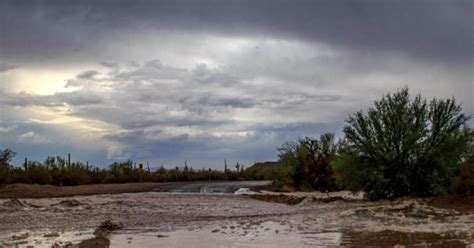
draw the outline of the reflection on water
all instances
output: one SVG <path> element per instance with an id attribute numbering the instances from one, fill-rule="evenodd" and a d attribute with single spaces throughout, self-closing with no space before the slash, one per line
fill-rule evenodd
<path id="1" fill-rule="evenodd" d="M 30 246 L 37 247 L 50 247 L 55 244 L 66 248 L 68 244 L 76 244 L 95 235 L 93 231 L 104 219 L 110 219 L 117 223 L 121 223 L 124 228 L 107 235 L 113 247 L 315 247 L 337 247 L 342 246 L 369 247 L 419 246 L 442 247 L 474 247 L 474 213 L 470 211 L 463 211 L 433 207 L 424 199 L 401 199 L 394 201 L 369 202 L 350 198 L 347 192 L 335 192 L 330 199 L 325 194 L 314 192 L 296 193 L 285 196 L 304 199 L 294 204 L 289 204 L 279 192 L 256 198 L 244 195 L 220 193 L 230 191 L 235 186 L 241 188 L 245 185 L 226 184 L 219 182 L 211 185 L 179 184 L 186 190 L 200 190 L 194 193 L 159 193 L 155 192 L 128 194 L 84 196 L 60 198 L 9 200 L 0 200 L 0 231 L 0 247 Z M 247 194 L 249 190 L 239 190 L 239 193 Z M 274 198 L 283 198 L 283 201 L 274 201 Z M 222 192 L 217 194 L 207 194 L 215 191 Z"/>
<path id="2" fill-rule="evenodd" d="M 124 233 L 116 234 L 111 236 L 111 247 L 193 247 L 197 248 L 220 247 L 285 247 L 309 247 L 300 236 L 289 232 L 286 226 L 276 222 L 269 221 L 256 224 L 252 224 L 232 222 L 225 225 L 215 225 L 193 230 L 179 230 L 171 232 L 164 232 Z"/>
<path id="3" fill-rule="evenodd" d="M 107 236 L 111 242 L 111 247 L 194 247 L 198 248 L 219 247 L 290 247 L 294 248 L 303 247 L 337 247 L 341 246 L 356 247 L 472 247 L 472 239 L 463 233 L 449 232 L 440 234 L 423 232 L 404 232 L 388 230 L 376 231 L 325 231 L 321 232 L 305 230 L 295 231 L 299 229 L 288 222 L 264 221 L 236 221 L 218 225 L 213 225 L 191 229 L 182 229 L 169 232 L 161 232 L 154 230 L 135 229 L 118 231 Z M 3 247 L 67 247 L 93 237 L 93 230 L 66 232 L 53 232 L 46 230 L 32 233 L 24 233 L 8 238 L 3 236 Z"/>
<path id="4" fill-rule="evenodd" d="M 0 237 L 0 247 L 6 247 L 4 248 L 15 247 L 33 247 L 37 248 L 66 247 L 70 247 L 74 244 L 76 244 L 83 240 L 89 239 L 94 237 L 94 230 L 90 229 L 78 231 L 57 232 L 52 230 L 46 229 L 31 232 L 25 231 L 17 233 L 18 234 Z"/>
<path id="5" fill-rule="evenodd" d="M 469 247 L 472 243 L 472 239 L 464 233 L 449 232 L 440 234 L 425 232 L 402 232 L 385 229 L 381 231 L 333 231 L 329 227 L 327 231 L 311 231 L 301 226 L 295 226 L 291 222 L 263 221 L 242 221 L 238 222 L 228 222 L 224 224 L 207 226 L 195 229 L 183 229 L 170 232 L 147 232 L 133 231 L 118 233 L 111 236 L 111 247 L 194 247 L 198 248 L 219 247 L 296 247 L 338 247 L 342 246 L 351 247 Z"/>
<path id="6" fill-rule="evenodd" d="M 205 194 L 214 193 L 233 193 L 240 188 L 249 188 L 258 186 L 262 186 L 269 185 L 271 181 L 224 181 L 220 182 L 198 182 L 184 183 L 181 185 L 176 185 L 172 188 L 158 189 L 157 191 L 169 192 L 178 193 L 201 193 Z"/>

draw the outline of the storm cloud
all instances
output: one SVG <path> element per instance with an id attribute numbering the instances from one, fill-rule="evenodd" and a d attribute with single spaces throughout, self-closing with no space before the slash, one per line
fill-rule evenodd
<path id="1" fill-rule="evenodd" d="M 245 163 L 276 159 L 277 147 L 287 140 L 329 132 L 339 133 L 348 114 L 367 107 L 383 94 L 404 86 L 427 97 L 455 97 L 462 102 L 466 113 L 473 115 L 473 56 L 474 50 L 473 1 L 292 1 L 286 0 L 260 1 L 126 1 L 7 1 L 0 1 L 0 134 L 3 147 L 17 148 L 20 156 L 42 158 L 54 152 L 65 153 L 67 149 L 77 151 L 82 159 L 104 164 L 116 159 L 137 159 L 170 166 L 188 159 L 200 166 L 219 167 L 224 158 Z M 51 150 L 38 147 L 47 143 Z"/>
<path id="2" fill-rule="evenodd" d="M 90 0 L 71 3 L 62 1 L 2 1 L 2 35 L 3 49 L 4 55 L 15 57 L 21 55 L 55 56 L 66 51 L 81 53 L 89 48 L 85 43 L 94 43 L 116 32 L 129 31 L 133 29 L 164 30 L 219 33 L 234 36 L 246 35 L 279 36 L 292 39 L 296 38 L 337 45 L 344 48 L 361 49 L 368 51 L 390 51 L 401 52 L 430 59 L 461 62 L 472 61 L 472 49 L 466 49 L 473 40 L 472 12 L 473 8 L 473 1 L 412 1 L 408 3 L 400 1 L 387 1 L 380 3 L 372 1 L 290 1 L 286 0 L 268 1 L 213 1 L 94 1 Z M 87 42 L 82 41 L 87 36 Z"/>

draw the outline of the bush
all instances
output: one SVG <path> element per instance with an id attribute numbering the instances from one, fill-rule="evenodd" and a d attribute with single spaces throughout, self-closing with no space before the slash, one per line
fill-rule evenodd
<path id="1" fill-rule="evenodd" d="M 11 159 L 16 155 L 16 153 L 8 149 L 4 149 L 6 150 L 0 150 L 0 184 L 6 183 L 9 181 L 9 177 L 10 171 L 12 168 L 11 164 L 10 163 Z"/>
<path id="2" fill-rule="evenodd" d="M 407 87 L 393 94 L 387 94 L 380 100 L 374 102 L 375 107 L 370 108 L 366 114 L 361 111 L 349 116 L 344 131 L 346 138 L 338 159 L 333 165 L 338 175 L 338 181 L 342 186 L 355 191 L 364 191 L 370 199 L 393 198 L 410 195 L 415 196 L 422 196 L 435 195 L 447 192 L 450 186 L 451 179 L 468 153 L 468 148 L 474 135 L 464 126 L 469 118 L 461 113 L 461 106 L 457 104 L 454 99 L 440 100 L 434 99 L 428 104 L 419 94 L 411 101 Z"/>
<path id="3" fill-rule="evenodd" d="M 460 169 L 458 176 L 454 177 L 452 181 L 451 188 L 451 192 L 456 194 L 467 195 L 474 195 L 474 153 L 473 155 L 472 153 L 470 158 Z"/>
<path id="4" fill-rule="evenodd" d="M 270 178 L 273 180 L 273 186 L 274 186 L 278 189 L 282 188 L 289 185 L 293 185 L 293 182 L 291 177 L 293 173 L 293 169 L 290 166 L 282 164 L 278 164 L 274 168 L 273 167 L 269 173 Z"/>
<path id="5" fill-rule="evenodd" d="M 117 181 L 117 179 L 113 174 L 107 173 L 104 178 L 103 181 L 105 183 L 116 183 Z"/>
<path id="6" fill-rule="evenodd" d="M 52 182 L 52 178 L 48 172 L 47 168 L 41 165 L 34 162 L 30 162 L 28 165 L 28 169 L 27 173 L 29 182 L 35 184 L 51 184 Z"/>
<path id="7" fill-rule="evenodd" d="M 7 181 L 7 183 L 30 183 L 30 181 L 27 176 L 23 169 L 15 168 L 11 170 L 10 169 Z"/>
<path id="8" fill-rule="evenodd" d="M 276 180 L 284 182 L 286 176 L 290 174 L 292 185 L 299 190 L 311 190 L 311 189 L 323 191 L 329 190 L 330 191 L 336 189 L 334 172 L 331 167 L 331 163 L 336 157 L 337 145 L 333 134 L 322 134 L 319 139 L 315 139 L 307 138 L 298 140 L 298 142 L 287 142 L 279 149 L 280 153 L 279 155 L 281 167 L 275 171 Z"/>

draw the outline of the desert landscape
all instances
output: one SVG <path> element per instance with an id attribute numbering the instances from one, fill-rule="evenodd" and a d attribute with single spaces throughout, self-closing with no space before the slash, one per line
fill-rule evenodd
<path id="1" fill-rule="evenodd" d="M 474 0 L 468 0 L 155 0 L 0 0 L 0 248 L 108 248 L 143 247 L 190 248 L 421 247 L 474 247 Z"/>

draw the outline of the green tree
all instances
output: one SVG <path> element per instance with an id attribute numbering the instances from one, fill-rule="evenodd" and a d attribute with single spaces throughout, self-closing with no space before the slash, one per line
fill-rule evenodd
<path id="1" fill-rule="evenodd" d="M 346 188 L 356 191 L 364 191 L 370 199 L 393 198 L 409 195 L 418 196 L 424 196 L 440 194 L 446 192 L 449 187 L 451 178 L 468 152 L 469 145 L 472 140 L 472 134 L 465 125 L 469 118 L 462 113 L 461 105 L 457 104 L 454 98 L 450 99 L 433 99 L 429 103 L 419 95 L 411 100 L 408 88 L 403 88 L 395 93 L 386 95 L 380 100 L 374 102 L 374 106 L 365 113 L 360 111 L 350 116 L 344 129 L 345 136 L 345 144 L 340 153 L 339 159 L 334 163 L 334 167 L 338 173 L 338 181 Z"/>
<path id="2" fill-rule="evenodd" d="M 128 160 L 124 162 L 115 162 L 109 166 L 110 168 L 110 172 L 116 179 L 118 183 L 130 182 L 131 180 L 133 169 L 133 162 L 130 160 Z M 112 178 L 111 176 L 109 179 Z"/>
<path id="3" fill-rule="evenodd" d="M 11 166 L 10 163 L 14 156 L 15 158 L 16 154 L 16 153 L 9 149 L 3 149 L 5 150 L 0 150 L 0 166 L 4 167 L 8 167 Z"/>
<path id="4" fill-rule="evenodd" d="M 5 150 L 0 150 L 0 184 L 6 183 L 8 179 L 9 173 L 12 168 L 11 164 L 10 163 L 13 158 L 14 156 L 15 158 L 16 153 L 9 149 L 3 149 Z"/>
<path id="5" fill-rule="evenodd" d="M 321 135 L 319 139 L 314 139 L 306 137 L 305 139 L 301 139 L 296 142 L 286 142 L 279 150 L 279 157 L 282 168 L 280 168 L 282 173 L 278 174 L 281 181 L 281 176 L 289 172 L 283 168 L 290 168 L 293 186 L 297 189 L 312 189 L 324 191 L 335 189 L 335 179 L 331 164 L 336 157 L 336 154 L 338 145 L 333 134 L 326 133 L 326 134 Z"/>
<path id="6" fill-rule="evenodd" d="M 38 184 L 51 184 L 52 182 L 52 178 L 48 171 L 47 167 L 43 165 L 39 162 L 33 161 L 29 161 L 28 164 L 28 171 L 26 172 L 28 180 L 29 183 Z"/>
<path id="7" fill-rule="evenodd" d="M 474 144 L 471 147 L 471 153 L 461 167 L 457 176 L 453 178 L 451 188 L 451 192 L 453 193 L 465 195 L 474 195 Z"/>

